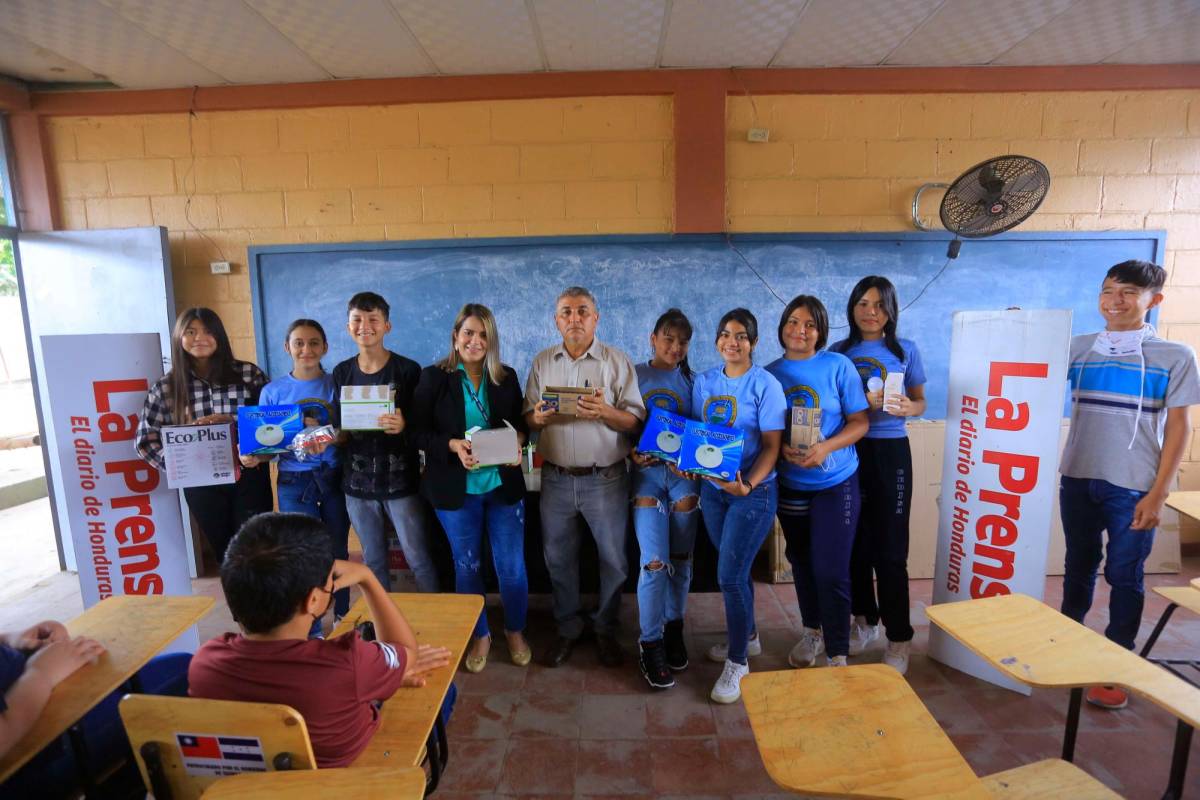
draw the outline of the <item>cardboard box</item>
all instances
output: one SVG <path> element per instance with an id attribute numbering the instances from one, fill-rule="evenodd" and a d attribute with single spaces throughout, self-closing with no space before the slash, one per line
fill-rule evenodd
<path id="1" fill-rule="evenodd" d="M 679 463 L 686 418 L 662 408 L 650 407 L 648 417 L 637 447 L 639 453 L 675 464 Z"/>
<path id="2" fill-rule="evenodd" d="M 740 468 L 744 437 L 741 431 L 731 427 L 687 419 L 681 445 L 679 470 L 724 480 L 733 480 Z"/>
<path id="3" fill-rule="evenodd" d="M 822 440 L 821 425 L 822 411 L 818 408 L 810 408 L 796 403 L 791 410 L 791 421 L 789 433 L 789 445 L 801 451 L 801 455 L 807 455 L 808 448 Z"/>
<path id="4" fill-rule="evenodd" d="M 239 464 L 231 425 L 227 423 L 209 425 L 162 426 L 160 433 L 167 467 L 166 474 L 168 488 L 177 489 L 235 483 L 239 475 Z"/>
<path id="5" fill-rule="evenodd" d="M 346 430 L 382 430 L 377 421 L 380 415 L 394 413 L 394 399 L 389 385 L 349 385 L 341 387 L 340 400 L 341 429 Z"/>
<path id="6" fill-rule="evenodd" d="M 580 397 L 592 397 L 601 393 L 602 389 L 598 387 L 558 387 L 550 386 L 542 390 L 541 397 L 542 401 L 548 404 L 557 414 L 573 416 L 577 414 L 577 403 Z"/>
<path id="7" fill-rule="evenodd" d="M 237 415 L 238 450 L 241 455 L 271 455 L 286 452 L 293 438 L 304 429 L 304 423 L 301 408 L 298 404 L 261 406 L 245 406 L 238 408 Z"/>
<path id="8" fill-rule="evenodd" d="M 465 437 L 472 445 L 471 450 L 472 454 L 481 466 L 506 465 L 515 463 L 520 457 L 520 451 L 517 431 L 505 420 L 505 427 L 492 429 L 474 428 L 466 432 Z"/>

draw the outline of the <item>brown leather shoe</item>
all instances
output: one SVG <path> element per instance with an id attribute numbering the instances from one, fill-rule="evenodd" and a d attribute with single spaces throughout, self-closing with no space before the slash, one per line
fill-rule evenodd
<path id="1" fill-rule="evenodd" d="M 555 644 L 547 653 L 544 660 L 545 666 L 552 668 L 556 668 L 561 666 L 568 661 L 578 640 L 565 637 L 559 636 Z"/>

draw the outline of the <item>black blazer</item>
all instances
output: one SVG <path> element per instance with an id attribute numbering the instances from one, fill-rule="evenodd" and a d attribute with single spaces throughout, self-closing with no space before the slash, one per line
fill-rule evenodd
<path id="1" fill-rule="evenodd" d="M 466 491 L 466 471 L 457 455 L 449 450 L 449 439 L 465 438 L 465 400 L 460 371 L 448 372 L 434 364 L 422 370 L 412 401 L 412 418 L 407 422 L 410 435 L 416 446 L 425 451 L 426 467 L 420 482 L 421 492 L 435 508 L 449 510 L 462 509 Z M 504 379 L 499 386 L 493 385 L 485 373 L 484 385 L 490 414 L 489 427 L 502 427 L 505 421 L 526 435 L 528 431 L 522 412 L 523 396 L 515 371 L 504 365 Z M 510 504 L 524 497 L 525 485 L 521 467 L 500 465 L 501 493 Z"/>

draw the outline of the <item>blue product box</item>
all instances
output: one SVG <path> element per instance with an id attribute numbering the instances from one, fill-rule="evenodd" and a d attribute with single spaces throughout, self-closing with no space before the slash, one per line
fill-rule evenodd
<path id="1" fill-rule="evenodd" d="M 687 420 L 682 416 L 658 407 L 650 407 L 645 426 L 637 447 L 638 451 L 642 454 L 675 464 L 679 463 L 682 440 Z"/>
<path id="2" fill-rule="evenodd" d="M 740 467 L 744 438 L 740 430 L 726 426 L 687 420 L 682 440 L 679 467 L 681 471 L 733 481 Z"/>
<path id="3" fill-rule="evenodd" d="M 296 404 L 270 406 L 245 406 L 238 409 L 237 420 L 238 450 L 240 455 L 268 455 L 286 452 L 293 438 L 305 428 L 300 406 Z"/>

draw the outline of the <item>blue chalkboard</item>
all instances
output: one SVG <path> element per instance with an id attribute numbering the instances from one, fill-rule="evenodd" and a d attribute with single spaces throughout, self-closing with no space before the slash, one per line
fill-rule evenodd
<path id="1" fill-rule="evenodd" d="M 447 354 L 453 317 L 464 302 L 483 302 L 493 309 L 500 328 L 503 358 L 523 377 L 537 351 L 559 340 L 552 318 L 554 301 L 563 287 L 582 284 L 597 296 L 600 313 L 599 337 L 626 350 L 636 361 L 649 357 L 648 333 L 659 313 L 673 305 L 685 310 L 696 328 L 690 362 L 700 370 L 720 362 L 712 343 L 718 318 L 731 307 L 746 306 L 758 316 L 761 336 L 754 358 L 763 364 L 781 354 L 775 333 L 783 305 L 767 286 L 786 299 L 803 292 L 821 297 L 831 312 L 831 342 L 845 335 L 845 306 L 851 287 L 866 274 L 886 275 L 897 287 L 902 308 L 946 265 L 947 234 L 768 234 L 733 236 L 611 236 L 294 245 L 250 248 L 250 270 L 259 364 L 274 378 L 287 372 L 291 365 L 281 346 L 288 324 L 297 317 L 315 318 L 326 327 L 331 347 L 327 368 L 356 352 L 346 328 L 346 302 L 355 291 L 374 290 L 390 301 L 393 326 L 387 345 L 425 365 Z M 1159 231 L 1093 233 L 1020 233 L 964 242 L 961 253 L 913 305 L 901 313 L 900 334 L 917 341 L 927 366 L 928 419 L 944 419 L 951 317 L 955 310 L 1070 308 L 1077 334 L 1103 326 L 1097 308 L 1098 289 L 1106 269 L 1131 257 L 1161 262 L 1166 237 Z"/>

